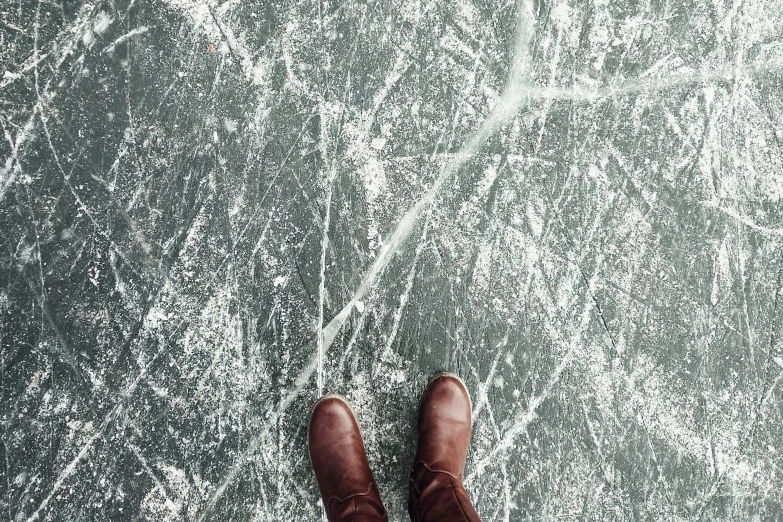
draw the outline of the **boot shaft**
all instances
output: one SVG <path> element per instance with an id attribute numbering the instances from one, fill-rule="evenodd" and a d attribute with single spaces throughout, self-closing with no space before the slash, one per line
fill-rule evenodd
<path id="1" fill-rule="evenodd" d="M 480 522 L 480 518 L 472 505 L 459 477 L 445 471 L 433 471 L 424 462 L 420 462 L 415 465 L 411 474 L 408 510 L 412 522 Z"/>
<path id="2" fill-rule="evenodd" d="M 326 507 L 328 522 L 388 522 L 388 517 L 381 501 L 379 491 L 375 483 L 371 483 L 366 493 L 356 494 L 344 499 L 339 499 L 331 496 Z"/>

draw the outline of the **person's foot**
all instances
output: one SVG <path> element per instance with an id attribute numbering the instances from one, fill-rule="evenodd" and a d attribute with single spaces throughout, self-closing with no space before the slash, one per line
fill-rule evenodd
<path id="1" fill-rule="evenodd" d="M 409 513 L 413 522 L 427 522 L 439 520 L 462 521 L 480 521 L 462 485 L 465 465 L 470 442 L 472 425 L 471 403 L 468 391 L 462 380 L 454 374 L 440 373 L 432 378 L 422 397 L 418 414 L 418 445 L 410 480 Z"/>
<path id="2" fill-rule="evenodd" d="M 368 464 L 357 419 L 347 401 L 338 395 L 325 395 L 313 407 L 308 424 L 308 451 L 329 522 L 347 521 L 364 522 L 387 521 L 387 515 L 381 501 L 379 491 Z"/>

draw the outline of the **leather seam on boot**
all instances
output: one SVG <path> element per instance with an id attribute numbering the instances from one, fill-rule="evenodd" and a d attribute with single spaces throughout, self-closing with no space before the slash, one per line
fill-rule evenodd
<path id="1" fill-rule="evenodd" d="M 434 473 L 442 473 L 452 477 L 457 480 L 461 483 L 462 481 L 462 475 L 455 475 L 449 471 L 443 470 L 434 469 L 429 466 L 425 461 L 419 461 L 414 464 L 411 470 L 412 476 L 415 470 L 415 469 L 418 464 L 422 464 L 429 472 Z"/>
<path id="2" fill-rule="evenodd" d="M 326 501 L 331 503 L 331 500 L 335 500 L 339 503 L 342 503 L 349 499 L 361 496 L 368 496 L 371 492 L 373 486 L 375 486 L 379 493 L 379 488 L 374 482 L 370 482 L 367 491 L 365 492 L 352 493 L 341 499 L 335 495 L 333 495 Z"/>
<path id="3" fill-rule="evenodd" d="M 353 513 L 350 514 L 351 518 L 350 520 L 354 520 L 358 513 L 358 509 L 356 501 L 356 497 L 365 497 L 370 495 L 373 484 L 380 494 L 376 483 L 370 483 L 370 487 L 366 493 L 358 493 L 349 495 L 341 500 L 334 495 L 329 498 L 327 502 L 329 507 L 327 509 L 328 518 L 330 521 L 334 519 L 335 515 L 331 513 L 332 509 L 331 501 L 333 500 L 337 501 L 335 508 L 344 502 L 351 500 L 353 503 Z M 380 506 L 382 510 L 381 514 L 383 521 L 388 522 L 388 513 L 381 502 Z"/>
<path id="4" fill-rule="evenodd" d="M 410 479 L 410 485 L 409 487 L 416 493 L 417 497 L 421 495 L 421 490 L 415 480 L 413 476 L 411 476 Z"/>

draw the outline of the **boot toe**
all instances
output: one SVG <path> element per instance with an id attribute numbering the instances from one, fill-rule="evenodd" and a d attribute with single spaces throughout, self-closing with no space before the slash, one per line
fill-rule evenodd
<path id="1" fill-rule="evenodd" d="M 328 395 L 320 399 L 314 406 L 310 415 L 308 426 L 308 444 L 320 444 L 324 438 L 334 438 L 339 439 L 339 435 L 347 431 L 358 431 L 358 426 L 355 417 L 351 408 L 345 399 L 336 395 Z"/>
<path id="2" fill-rule="evenodd" d="M 435 376 L 430 382 L 421 402 L 419 414 L 419 423 L 429 418 L 436 418 L 440 420 L 465 421 L 470 425 L 472 421 L 472 404 L 467 388 L 461 379 L 454 374 L 444 373 Z"/>

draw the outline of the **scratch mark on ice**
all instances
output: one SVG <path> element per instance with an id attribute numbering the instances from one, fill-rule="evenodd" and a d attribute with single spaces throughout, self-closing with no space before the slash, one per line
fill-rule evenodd
<path id="1" fill-rule="evenodd" d="M 262 433 L 253 438 L 248 446 L 237 459 L 226 477 L 215 490 L 207 503 L 207 505 L 198 518 L 198 522 L 203 522 L 214 508 L 217 502 L 222 496 L 229 485 L 234 481 L 241 471 L 258 449 L 266 436 Z M 267 415 L 268 420 L 267 425 L 274 425 L 283 413 L 288 409 L 295 399 L 302 391 L 318 368 L 318 357 L 314 355 L 310 360 L 307 367 L 300 374 L 296 382 L 294 387 L 271 415 Z"/>
<path id="2" fill-rule="evenodd" d="M 26 522 L 32 522 L 38 519 L 49 504 L 57 491 L 62 487 L 65 482 L 74 472 L 78 464 L 88 453 L 96 441 L 103 436 L 109 425 L 122 410 L 124 404 L 134 392 L 141 381 L 146 375 L 158 358 L 168 347 L 168 343 L 162 343 L 160 348 L 141 371 L 131 384 L 120 395 L 120 399 L 104 418 L 99 427 L 95 432 L 87 441 L 76 456 L 63 470 L 59 475 L 46 498 L 41 502 L 35 512 L 26 519 Z"/>
<path id="3" fill-rule="evenodd" d="M 317 383 L 318 397 L 322 396 L 324 388 L 323 363 L 325 347 L 324 340 L 324 330 L 323 326 L 324 318 L 324 313 L 326 266 L 326 256 L 329 244 L 329 239 L 328 234 L 331 210 L 331 204 L 333 188 L 334 172 L 331 172 L 328 179 L 323 232 L 321 246 L 319 296 L 319 315 L 318 338 L 318 362 Z"/>
<path id="4" fill-rule="evenodd" d="M 222 17 L 212 11 L 207 3 L 201 3 L 190 0 L 160 0 L 160 2 L 179 12 L 189 19 L 195 29 L 201 28 L 206 37 L 216 43 L 225 41 L 230 52 L 238 58 L 240 68 L 246 80 L 252 84 L 260 85 L 264 82 L 265 70 L 261 65 L 254 64 L 250 50 L 244 38 L 234 34 L 233 30 L 224 23 Z"/>
<path id="5" fill-rule="evenodd" d="M 387 360 L 389 356 L 393 342 L 397 335 L 403 314 L 407 304 L 415 280 L 416 270 L 420 256 L 426 241 L 429 223 L 429 218 L 425 222 L 420 240 L 415 251 L 415 255 L 413 260 L 407 277 L 405 289 L 399 300 L 399 304 L 394 313 L 394 320 L 392 330 L 389 335 L 384 350 L 379 359 L 380 362 Z M 378 364 L 374 371 L 374 377 L 377 377 L 381 368 Z"/>
<path id="6" fill-rule="evenodd" d="M 147 33 L 149 30 L 149 28 L 145 26 L 134 29 L 118 38 L 114 42 L 107 46 L 102 50 L 102 53 L 105 54 L 113 52 L 117 45 L 124 43 L 134 37 L 140 35 Z"/>
<path id="7" fill-rule="evenodd" d="M 733 209 L 720 205 L 716 202 L 704 201 L 700 203 L 706 207 L 717 209 L 727 215 L 753 229 L 768 234 L 783 237 L 783 228 L 772 228 L 757 224 L 753 220 L 746 216 L 737 212 Z"/>
<path id="8" fill-rule="evenodd" d="M 522 99 L 522 91 L 518 88 L 522 79 L 522 74 L 529 66 L 530 59 L 528 46 L 533 33 L 533 24 L 532 3 L 527 0 L 520 4 L 520 14 L 511 74 L 506 86 L 495 108 L 477 131 L 450 163 L 446 165 L 433 185 L 404 215 L 390 236 L 351 299 L 323 330 L 324 336 L 324 346 L 327 348 L 341 328 L 354 306 L 373 286 L 392 259 L 402 248 L 422 215 L 434 204 L 440 192 L 467 161 L 480 150 L 488 138 L 494 134 L 505 121 L 515 115 Z"/>
<path id="9" fill-rule="evenodd" d="M 55 97 L 57 93 L 48 90 L 53 79 L 49 79 L 44 86 L 43 96 L 38 92 L 36 102 L 31 111 L 30 117 L 17 135 L 11 147 L 11 154 L 6 158 L 5 165 L 0 168 L 0 201 L 3 200 L 8 190 L 22 171 L 20 162 L 23 145 L 32 138 L 36 119 L 42 111 Z M 67 57 L 72 54 L 77 41 L 92 22 L 93 16 L 100 7 L 99 3 L 83 5 L 75 21 L 62 29 L 56 38 L 68 35 L 60 48 L 60 54 L 56 63 L 56 68 L 60 67 Z M 38 91 L 38 67 L 46 55 L 39 55 L 37 38 L 38 34 L 38 25 L 36 22 L 34 52 L 23 72 L 36 71 L 36 91 Z M 0 88 L 4 87 L 16 77 L 3 78 Z M 6 138 L 10 143 L 10 136 L 3 123 Z"/>

